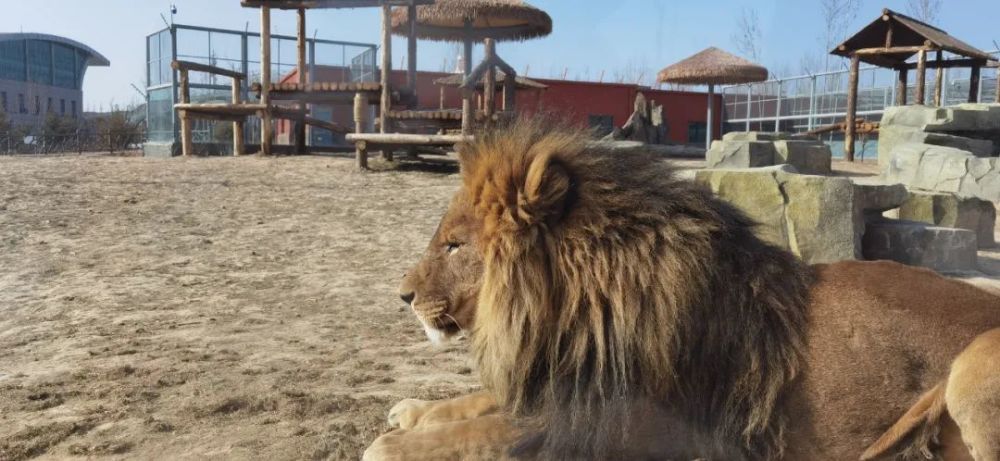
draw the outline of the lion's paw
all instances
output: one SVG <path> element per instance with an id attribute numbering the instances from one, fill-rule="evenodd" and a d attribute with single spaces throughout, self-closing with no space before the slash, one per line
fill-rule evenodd
<path id="1" fill-rule="evenodd" d="M 431 408 L 433 402 L 426 401 L 418 399 L 404 399 L 391 408 L 388 415 L 388 422 L 391 427 L 397 427 L 403 429 L 411 429 L 416 426 L 421 417 Z"/>

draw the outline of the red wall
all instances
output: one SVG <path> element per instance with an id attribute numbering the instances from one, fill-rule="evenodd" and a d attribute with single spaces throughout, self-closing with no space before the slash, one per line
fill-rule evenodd
<path id="1" fill-rule="evenodd" d="M 533 79 L 548 86 L 546 90 L 522 90 L 518 92 L 517 101 L 518 110 L 528 114 L 540 111 L 554 112 L 582 125 L 588 125 L 590 115 L 611 115 L 615 126 L 622 126 L 631 114 L 636 95 L 640 91 L 649 99 L 663 105 L 670 140 L 680 143 L 687 143 L 689 122 L 706 122 L 707 94 L 699 92 L 656 90 L 629 84 Z M 436 79 L 452 75 L 447 73 L 419 71 L 417 79 L 418 109 L 439 109 L 441 87 L 433 83 Z M 345 81 L 349 70 L 337 67 L 317 66 L 315 81 Z M 350 105 L 334 107 L 333 122 L 349 127 L 353 125 L 352 112 Z M 713 115 L 714 123 L 713 138 L 719 139 L 721 131 L 722 97 L 715 94 Z M 461 108 L 461 95 L 457 88 L 445 87 L 445 108 Z M 399 87 L 405 86 L 406 71 L 393 71 L 391 77 L 393 85 Z M 278 134 L 287 136 L 289 124 L 283 121 L 278 128 Z M 292 71 L 280 80 L 284 82 L 297 80 L 297 71 Z"/>

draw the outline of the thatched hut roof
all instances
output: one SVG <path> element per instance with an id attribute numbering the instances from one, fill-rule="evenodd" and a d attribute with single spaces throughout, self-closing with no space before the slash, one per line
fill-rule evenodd
<path id="1" fill-rule="evenodd" d="M 418 38 L 441 41 L 463 41 L 467 39 L 478 41 L 489 38 L 499 41 L 520 41 L 549 35 L 552 30 L 552 19 L 547 13 L 521 0 L 437 0 L 434 4 L 418 6 L 416 34 Z M 398 35 L 406 35 L 409 30 L 409 20 L 407 7 L 399 7 L 394 9 L 392 16 L 392 32 Z M 470 35 L 466 35 L 465 22 L 470 21 L 472 30 Z"/>
<path id="2" fill-rule="evenodd" d="M 515 76 L 516 89 L 547 89 L 548 86 L 539 82 L 520 76 Z M 433 83 L 444 86 L 450 86 L 459 87 L 464 81 L 464 76 L 461 74 L 455 74 L 450 76 L 435 79 Z M 495 70 L 495 79 L 497 88 L 502 88 L 506 75 L 503 71 Z M 477 84 L 477 89 L 481 90 L 484 86 L 485 78 Z"/>
<path id="3" fill-rule="evenodd" d="M 733 84 L 755 82 L 767 80 L 768 76 L 768 69 L 715 47 L 711 47 L 661 70 L 657 75 L 658 82 L 688 84 Z"/>

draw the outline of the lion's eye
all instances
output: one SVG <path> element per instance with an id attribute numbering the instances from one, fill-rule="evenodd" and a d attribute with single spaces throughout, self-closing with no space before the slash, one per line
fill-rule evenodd
<path id="1" fill-rule="evenodd" d="M 461 243 L 453 242 L 449 242 L 446 246 L 446 251 L 449 255 L 453 254 L 459 250 L 462 245 Z"/>

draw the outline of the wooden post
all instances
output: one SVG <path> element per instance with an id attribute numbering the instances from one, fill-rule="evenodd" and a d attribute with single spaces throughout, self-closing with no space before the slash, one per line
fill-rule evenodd
<path id="1" fill-rule="evenodd" d="M 496 78 L 495 68 L 490 67 L 487 71 L 485 75 L 483 94 L 484 102 L 484 111 L 485 119 L 488 123 L 495 112 Z M 484 47 L 485 61 L 492 61 L 495 57 L 495 40 L 487 38 L 484 43 Z"/>
<path id="2" fill-rule="evenodd" d="M 941 107 L 943 102 L 942 100 L 943 86 L 943 78 L 944 70 L 942 64 L 943 51 L 938 50 L 935 57 L 936 65 L 934 103 L 934 107 Z"/>
<path id="3" fill-rule="evenodd" d="M 970 81 L 968 101 L 970 103 L 974 103 L 978 102 L 978 97 L 980 82 L 981 69 L 979 65 L 973 65 L 970 70 Z"/>
<path id="4" fill-rule="evenodd" d="M 514 111 L 516 102 L 516 77 L 513 75 L 506 75 L 505 77 L 503 89 L 503 111 Z"/>
<path id="5" fill-rule="evenodd" d="M 707 120 L 706 131 L 706 150 L 710 149 L 713 135 L 713 128 L 714 85 L 709 83 L 708 88 Z"/>
<path id="6" fill-rule="evenodd" d="M 233 152 L 234 156 L 239 156 L 244 154 L 244 121 L 233 121 Z M 241 79 L 233 77 L 231 93 L 233 104 L 241 104 Z"/>
<path id="7" fill-rule="evenodd" d="M 917 85 L 915 99 L 914 103 L 918 105 L 925 105 L 925 93 L 926 71 L 926 58 L 927 52 L 921 49 L 918 53 L 918 60 L 916 72 L 917 72 Z"/>
<path id="8" fill-rule="evenodd" d="M 439 109 L 444 110 L 445 108 L 445 88 L 443 84 L 440 88 L 439 97 Z"/>
<path id="9" fill-rule="evenodd" d="M 261 114 L 261 153 L 264 155 L 271 155 L 272 121 L 270 102 L 271 66 L 271 41 L 270 18 L 270 8 L 266 6 L 261 6 L 261 60 L 260 64 L 261 68 L 261 92 L 260 101 L 264 108 Z"/>
<path id="10" fill-rule="evenodd" d="M 193 155 L 193 139 L 191 123 L 187 110 L 182 110 L 179 114 L 182 143 L 182 156 L 187 157 Z M 189 71 L 185 69 L 179 70 L 180 102 L 186 104 L 190 103 Z"/>
<path id="11" fill-rule="evenodd" d="M 365 125 L 366 99 L 362 93 L 358 92 L 354 98 L 354 111 L 355 133 L 360 134 L 364 132 Z M 359 170 L 363 170 L 367 169 L 367 147 L 364 141 L 355 142 L 356 146 L 356 165 Z"/>
<path id="12" fill-rule="evenodd" d="M 385 3 L 382 7 L 382 50 L 381 73 L 381 82 L 382 88 L 380 106 L 380 132 L 385 133 L 389 132 L 388 123 L 388 113 L 391 107 L 391 90 L 390 86 L 391 66 L 391 6 Z"/>
<path id="13" fill-rule="evenodd" d="M 851 56 L 851 64 L 849 76 L 849 81 L 845 122 L 845 137 L 844 142 L 845 156 L 848 161 L 854 162 L 854 149 L 857 100 L 857 94 L 859 75 L 860 58 L 855 54 Z"/>
<path id="14" fill-rule="evenodd" d="M 898 69 L 896 91 L 896 106 L 905 106 L 907 103 L 907 89 L 908 69 L 904 67 Z"/>
<path id="15" fill-rule="evenodd" d="M 417 41 L 416 37 L 417 15 L 417 7 L 413 1 L 407 6 L 408 10 L 409 26 L 407 39 L 408 41 L 408 59 L 407 84 L 412 94 L 413 99 L 410 107 L 416 107 L 417 97 Z"/>
<path id="16" fill-rule="evenodd" d="M 462 124 L 461 131 L 463 135 L 467 135 L 471 133 L 473 116 L 472 111 L 472 98 L 474 93 L 474 89 L 463 90 L 462 117 Z M 472 43 L 471 39 L 472 29 L 472 24 L 470 20 L 465 20 L 465 27 L 464 48 L 463 59 L 463 78 L 467 78 L 472 73 Z"/>
<path id="17" fill-rule="evenodd" d="M 306 42 L 306 10 L 303 8 L 298 8 L 298 27 L 297 46 L 298 58 L 297 63 L 298 83 L 304 86 L 306 82 L 307 71 L 306 64 L 307 63 L 306 56 L 307 47 Z M 295 145 L 296 153 L 301 155 L 306 153 L 306 125 L 304 120 L 295 120 Z M 299 106 L 300 111 L 305 115 L 307 107 L 303 101 Z"/>

